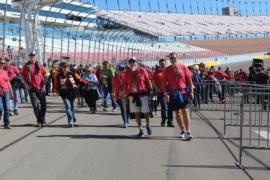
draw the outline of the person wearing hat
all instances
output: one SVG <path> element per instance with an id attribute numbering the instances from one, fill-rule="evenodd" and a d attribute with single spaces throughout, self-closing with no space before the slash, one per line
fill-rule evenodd
<path id="1" fill-rule="evenodd" d="M 82 79 L 86 81 L 88 83 L 82 87 L 82 94 L 85 99 L 85 101 L 89 107 L 91 112 L 94 114 L 97 110 L 96 106 L 96 102 L 100 97 L 99 93 L 98 92 L 98 80 L 95 74 L 94 73 L 94 68 L 92 67 L 86 67 L 85 71 L 82 75 Z"/>
<path id="2" fill-rule="evenodd" d="M 13 97 L 11 89 L 12 90 L 8 74 L 4 69 L 5 62 L 0 58 L 0 95 L 0 121 L 2 116 L 3 111 L 4 109 L 4 128 L 7 129 L 11 129 L 10 124 L 9 112 L 10 100 L 10 96 Z"/>
<path id="3" fill-rule="evenodd" d="M 79 75 L 74 75 L 70 70 L 69 72 L 68 66 L 66 62 L 61 62 L 60 65 L 60 69 L 57 75 L 55 76 L 54 83 L 53 95 L 56 95 L 56 93 L 59 93 L 64 103 L 68 121 L 68 127 L 72 128 L 73 126 L 77 127 L 78 125 L 77 120 L 75 115 L 75 111 L 74 102 L 76 98 L 78 95 L 78 88 L 75 82 L 75 79 L 82 84 L 87 84 L 87 82 L 81 79 Z"/>
<path id="4" fill-rule="evenodd" d="M 108 106 L 109 96 L 111 96 L 112 90 L 112 86 L 111 82 L 113 77 L 115 74 L 113 68 L 109 67 L 109 65 L 108 61 L 105 61 L 102 63 L 103 67 L 100 71 L 100 75 L 102 82 L 103 100 L 103 104 L 104 108 L 103 111 L 107 112 L 108 110 Z M 110 99 L 112 100 L 113 112 L 116 108 L 116 104 L 113 98 Z"/>
<path id="5" fill-rule="evenodd" d="M 47 108 L 45 87 L 47 80 L 48 74 L 45 67 L 36 60 L 35 54 L 34 50 L 29 53 L 29 59 L 28 61 L 23 67 L 21 74 L 26 85 L 28 90 L 31 102 L 37 122 L 37 127 L 43 127 L 46 123 L 45 119 L 46 111 Z"/>
<path id="6" fill-rule="evenodd" d="M 18 115 L 18 107 L 19 105 L 18 100 L 18 96 L 17 92 L 21 83 L 20 79 L 18 79 L 19 73 L 19 71 L 17 67 L 13 65 L 10 64 L 10 61 L 6 56 L 5 61 L 5 65 L 4 70 L 7 71 L 11 85 L 13 94 L 14 94 L 13 101 L 10 105 L 10 111 L 9 109 L 10 116 L 13 116 L 13 114 Z"/>
<path id="7" fill-rule="evenodd" d="M 142 124 L 141 117 L 141 113 L 143 113 L 146 121 L 146 126 L 147 132 L 149 136 L 152 135 L 152 130 L 150 126 L 150 111 L 148 94 L 149 92 L 153 92 L 153 89 L 151 81 L 148 73 L 145 68 L 139 67 L 137 66 L 136 59 L 132 57 L 129 61 L 129 70 L 127 70 L 125 74 L 124 81 L 126 96 L 128 97 L 129 101 L 130 113 L 135 113 L 135 116 L 139 130 L 138 137 L 144 137 L 143 127 Z"/>
<path id="8" fill-rule="evenodd" d="M 112 95 L 115 100 L 116 98 L 116 101 L 120 108 L 123 122 L 123 126 L 124 128 L 128 128 L 129 122 L 129 111 L 128 104 L 126 100 L 125 94 L 124 81 L 125 70 L 125 66 L 121 64 L 118 64 L 116 68 L 116 76 L 113 77 L 112 82 Z"/>

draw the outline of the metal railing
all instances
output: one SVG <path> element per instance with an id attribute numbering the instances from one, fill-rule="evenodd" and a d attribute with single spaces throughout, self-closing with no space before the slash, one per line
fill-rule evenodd
<path id="1" fill-rule="evenodd" d="M 240 110 L 240 118 L 239 153 L 239 158 L 237 163 L 240 168 L 243 168 L 243 157 L 245 150 L 251 149 L 260 150 L 270 150 L 270 93 L 254 92 L 256 93 L 247 93 L 243 95 L 241 99 Z M 250 101 L 251 98 L 254 101 Z"/>
<path id="2" fill-rule="evenodd" d="M 194 97 L 193 104 L 191 107 L 191 111 L 214 111 L 219 112 L 223 114 L 223 118 L 222 119 L 224 122 L 223 130 L 223 134 L 226 135 L 227 127 L 234 126 L 240 126 L 240 109 L 241 99 L 244 94 L 249 93 L 270 93 L 270 86 L 265 85 L 260 85 L 250 82 L 221 81 L 212 80 L 210 81 L 203 81 L 203 85 L 195 85 Z M 254 102 L 254 100 L 252 99 L 247 100 L 247 102 Z"/>

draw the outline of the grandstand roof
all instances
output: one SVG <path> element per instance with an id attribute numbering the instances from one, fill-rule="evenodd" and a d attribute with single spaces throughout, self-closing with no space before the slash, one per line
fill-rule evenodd
<path id="1" fill-rule="evenodd" d="M 195 36 L 212 35 L 219 34 L 217 35 L 230 34 L 249 34 L 270 33 L 270 16 L 253 16 L 247 17 L 241 16 L 224 16 L 204 15 L 200 15 L 164 13 L 139 12 L 117 11 L 110 11 L 102 10 L 97 13 L 97 17 L 111 21 L 136 30 L 142 31 L 155 37 L 164 37 L 187 36 Z"/>

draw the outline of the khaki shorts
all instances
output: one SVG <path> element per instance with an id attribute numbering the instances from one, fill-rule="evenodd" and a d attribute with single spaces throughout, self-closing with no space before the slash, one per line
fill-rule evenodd
<path id="1" fill-rule="evenodd" d="M 146 96 L 142 96 L 140 97 L 141 103 L 141 107 L 137 107 L 136 104 L 136 102 L 133 103 L 133 97 L 129 96 L 129 103 L 130 109 L 130 113 L 149 113 L 150 111 L 148 97 Z"/>

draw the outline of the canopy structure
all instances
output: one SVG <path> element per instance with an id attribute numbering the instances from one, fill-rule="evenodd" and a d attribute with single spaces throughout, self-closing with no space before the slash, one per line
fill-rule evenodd
<path id="1" fill-rule="evenodd" d="M 160 38 L 154 35 L 145 32 L 139 28 L 135 29 L 105 18 L 109 12 L 103 10 L 99 10 L 93 3 L 67 0 L 47 1 L 15 0 L 11 2 L 10 0 L 0 0 L 0 6 L 2 6 L 0 26 L 1 41 L 2 50 L 1 57 L 7 56 L 12 59 L 17 63 L 21 63 L 27 59 L 27 52 L 34 50 L 39 51 L 40 54 L 39 61 L 45 63 L 48 59 L 52 60 L 56 59 L 69 61 L 72 63 L 82 64 L 91 63 L 96 64 L 105 60 L 112 63 L 116 63 L 124 61 L 131 57 L 135 57 L 140 61 L 150 64 L 155 64 L 157 59 L 161 57 L 165 57 L 169 52 L 174 51 L 186 59 L 193 59 L 199 55 L 202 57 L 208 57 L 214 55 L 220 55 L 216 52 L 213 52 L 206 49 L 191 46 L 177 42 L 160 42 Z M 30 4 L 32 8 L 31 13 L 23 11 L 23 9 L 29 9 Z M 27 24 L 28 21 L 33 23 Z"/>

